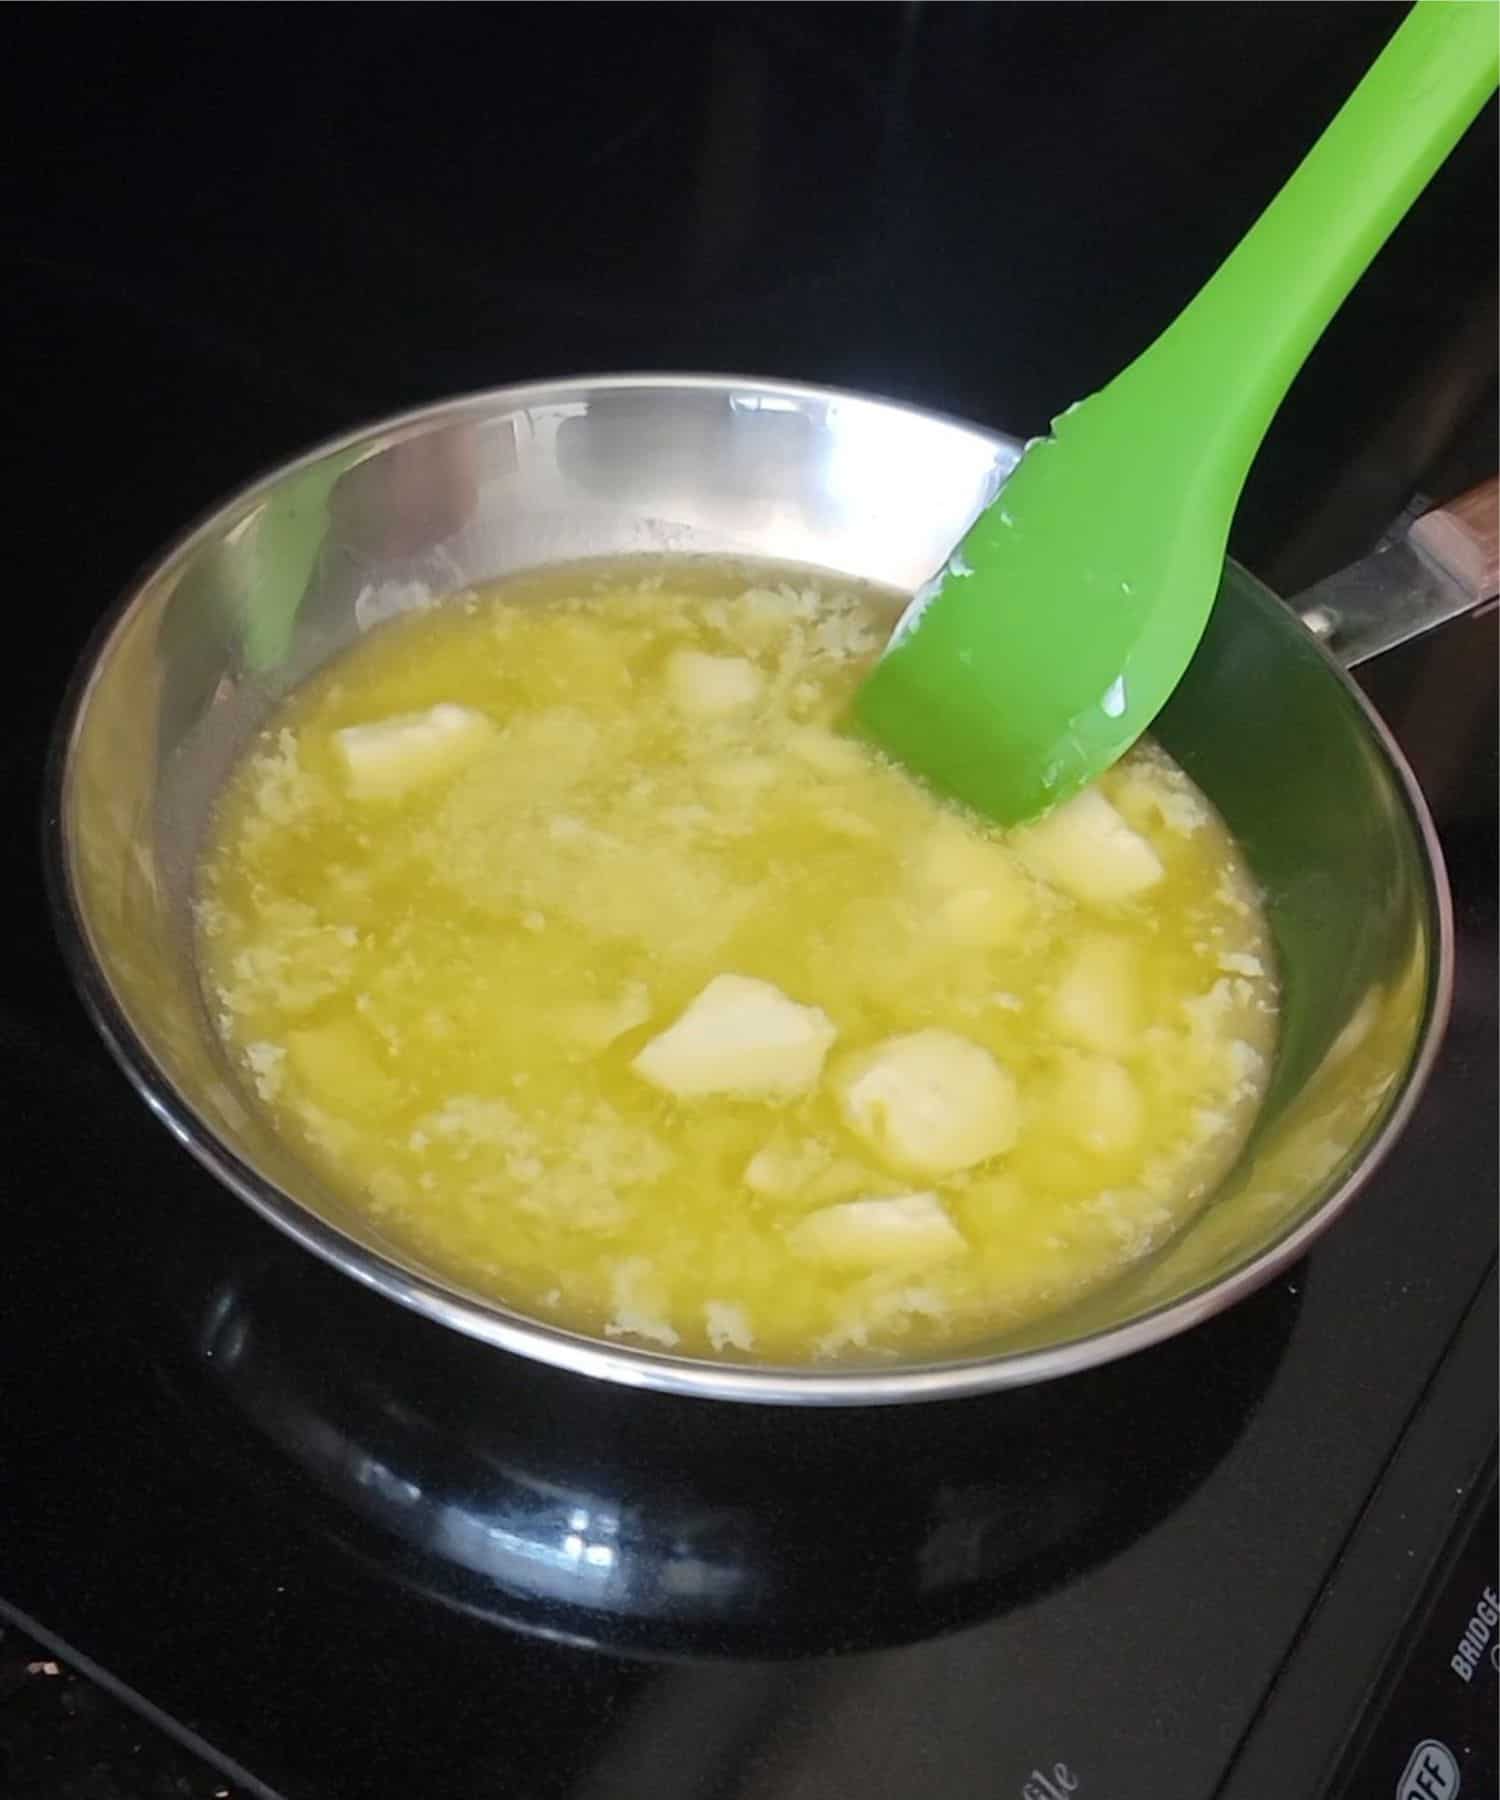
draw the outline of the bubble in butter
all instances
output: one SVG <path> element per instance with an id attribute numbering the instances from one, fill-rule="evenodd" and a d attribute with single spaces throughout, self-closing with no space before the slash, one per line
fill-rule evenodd
<path id="1" fill-rule="evenodd" d="M 1041 824 L 1003 834 L 955 811 L 834 725 L 900 609 L 899 597 L 785 569 L 678 562 L 576 566 L 496 586 L 380 626 L 293 695 L 248 752 L 222 795 L 200 872 L 196 913 L 204 991 L 230 1054 L 278 1129 L 401 1254 L 525 1313 L 655 1350 L 777 1362 L 868 1361 L 962 1350 L 1063 1309 L 1159 1246 L 1186 1222 L 1239 1148 L 1264 1088 L 1277 1023 L 1275 975 L 1259 896 L 1223 823 L 1179 769 L 1149 744 Z"/>

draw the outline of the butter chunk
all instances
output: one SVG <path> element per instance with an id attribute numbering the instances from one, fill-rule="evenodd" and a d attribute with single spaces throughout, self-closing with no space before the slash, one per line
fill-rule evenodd
<path id="1" fill-rule="evenodd" d="M 1058 1131 L 1097 1155 L 1126 1151 L 1139 1140 L 1145 1125 L 1145 1107 L 1139 1088 L 1124 1065 L 1111 1059 L 1073 1052 L 1061 1065 L 1053 1101 Z"/>
<path id="2" fill-rule="evenodd" d="M 1049 1001 L 1048 1013 L 1051 1024 L 1065 1042 L 1108 1055 L 1120 1055 L 1132 1049 L 1140 1028 L 1140 1002 L 1138 956 L 1135 945 L 1125 938 L 1100 933 L 1084 937 L 1073 949 Z"/>
<path id="3" fill-rule="evenodd" d="M 925 1267 L 944 1261 L 967 1250 L 966 1242 L 934 1192 L 921 1192 L 886 1198 L 866 1198 L 826 1207 L 804 1217 L 787 1234 L 788 1246 L 799 1258 L 838 1267 L 870 1270 L 892 1266 Z"/>
<path id="4" fill-rule="evenodd" d="M 715 976 L 672 1026 L 649 1041 L 632 1062 L 632 1068 L 654 1086 L 683 1100 L 721 1094 L 746 1098 L 785 1099 L 804 1093 L 815 1084 L 837 1032 L 831 1020 L 818 1008 L 797 1004 L 769 982 L 733 974 Z"/>
<path id="5" fill-rule="evenodd" d="M 1131 828 L 1110 801 L 1095 788 L 1088 788 L 1036 823 L 1015 833 L 1011 841 L 1019 857 L 1041 878 L 1086 905 L 1110 908 L 1133 898 L 1159 883 L 1165 873 L 1159 857 L 1149 841 Z"/>
<path id="6" fill-rule="evenodd" d="M 984 1048 L 946 1030 L 930 1029 L 895 1037 L 849 1060 L 840 1074 L 840 1102 L 845 1122 L 889 1164 L 904 1171 L 937 1176 L 964 1170 L 1012 1147 L 1017 1131 L 1018 1103 L 1014 1080 Z"/>
<path id="7" fill-rule="evenodd" d="M 459 767 L 496 736 L 494 725 L 484 714 L 458 704 L 440 703 L 424 711 L 394 715 L 383 720 L 344 728 L 332 735 L 349 789 L 357 798 L 378 800 L 398 797 Z"/>
<path id="8" fill-rule="evenodd" d="M 827 1170 L 833 1161 L 833 1151 L 815 1138 L 796 1142 L 774 1141 L 763 1146 L 751 1157 L 744 1170 L 742 1180 L 751 1191 L 764 1196 L 783 1198 L 799 1194 Z"/>
<path id="9" fill-rule="evenodd" d="M 687 649 L 677 649 L 668 660 L 666 671 L 668 692 L 679 710 L 690 716 L 705 718 L 735 713 L 754 705 L 763 691 L 763 678 L 754 665 L 744 658 L 716 656 Z"/>
<path id="10" fill-rule="evenodd" d="M 934 904 L 934 916 L 946 937 L 969 948 L 996 947 L 1012 939 L 1034 910 L 1034 889 L 1030 878 L 1006 849 L 976 832 L 960 820 L 945 813 L 923 843 L 917 868 L 919 882 Z"/>

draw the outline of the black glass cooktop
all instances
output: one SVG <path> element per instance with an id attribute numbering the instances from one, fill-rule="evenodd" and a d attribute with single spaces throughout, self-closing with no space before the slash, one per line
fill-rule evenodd
<path id="1" fill-rule="evenodd" d="M 324 432 L 435 394 L 547 373 L 626 367 L 730 367 L 874 387 L 1026 432 L 1112 371 L 1232 243 L 1401 13 L 1386 6 L 33 9 L 26 47 L 0 77 L 23 143 L 0 294 L 9 344 L 11 676 L 0 756 L 16 906 L 0 1012 L 7 1176 L 0 1253 L 0 1609 L 219 1762 L 234 1790 L 300 1800 L 616 1800 L 1146 1800 L 1484 1791 L 1495 1763 L 1495 621 L 1471 620 L 1383 660 L 1367 679 L 1432 796 L 1455 880 L 1460 980 L 1444 1058 L 1408 1135 L 1351 1214 L 1289 1277 L 1191 1335 L 1117 1366 L 1022 1393 L 916 1409 L 802 1414 L 607 1392 L 446 1335 L 315 1264 L 222 1194 L 144 1113 L 91 1035 L 52 950 L 32 846 L 42 754 L 63 677 L 97 616 L 143 556 L 225 487 Z M 1277 424 L 1236 525 L 1242 560 L 1288 589 L 1361 552 L 1416 491 L 1452 492 L 1494 458 L 1494 117 L 1478 125 L 1336 322 Z"/>

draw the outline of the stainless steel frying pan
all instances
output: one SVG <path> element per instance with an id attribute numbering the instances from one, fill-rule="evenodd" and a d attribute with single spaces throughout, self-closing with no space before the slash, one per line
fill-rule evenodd
<path id="1" fill-rule="evenodd" d="M 86 1005 L 127 1075 L 163 1125 L 230 1190 L 301 1244 L 386 1296 L 498 1347 L 615 1382 L 723 1399 L 812 1404 L 908 1401 L 1034 1382 L 1129 1354 L 1227 1307 L 1293 1261 L 1356 1197 L 1411 1114 L 1434 1058 L 1450 1001 L 1452 941 L 1446 880 L 1428 812 L 1399 750 L 1344 671 L 1349 664 L 1479 602 L 1493 588 L 1494 536 L 1463 511 L 1423 519 L 1406 540 L 1322 587 L 1304 621 L 1239 567 L 1229 565 L 1209 631 L 1157 734 L 1222 811 L 1266 889 L 1284 986 L 1282 1034 L 1270 1088 L 1245 1154 L 1189 1228 L 1108 1290 L 1020 1336 L 980 1343 L 948 1361 L 857 1367 L 782 1367 L 697 1361 L 568 1333 L 466 1290 L 355 1215 L 282 1145 L 239 1087 L 207 1021 L 195 974 L 188 906 L 193 863 L 214 792 L 237 753 L 288 689 L 382 618 L 456 587 L 571 558 L 670 553 L 775 558 L 912 590 L 931 573 L 1013 465 L 1020 446 L 970 425 L 869 397 L 748 378 L 629 376 L 541 384 L 471 396 L 383 422 L 304 456 L 249 486 L 188 532 L 135 584 L 90 645 L 64 709 L 53 756 L 46 833 L 59 930 Z"/>

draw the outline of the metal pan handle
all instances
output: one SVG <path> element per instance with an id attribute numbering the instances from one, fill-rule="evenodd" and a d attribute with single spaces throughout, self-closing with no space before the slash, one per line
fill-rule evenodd
<path id="1" fill-rule="evenodd" d="M 1500 477 L 1492 476 L 1460 497 L 1421 515 L 1397 540 L 1315 584 L 1291 604 L 1303 622 L 1347 668 L 1357 665 L 1449 621 L 1492 604 L 1500 592 Z"/>

